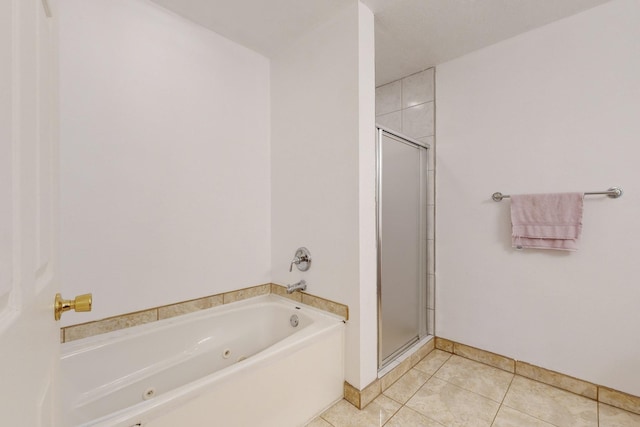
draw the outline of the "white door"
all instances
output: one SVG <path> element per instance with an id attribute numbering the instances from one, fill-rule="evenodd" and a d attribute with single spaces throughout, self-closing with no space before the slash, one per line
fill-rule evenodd
<path id="1" fill-rule="evenodd" d="M 57 127 L 56 22 L 49 16 L 47 0 L 0 0 L 0 414 L 2 426 L 30 427 L 57 425 L 57 374 L 59 370 L 59 324 L 54 320 L 53 303 L 55 294 L 59 289 L 57 266 Z"/>

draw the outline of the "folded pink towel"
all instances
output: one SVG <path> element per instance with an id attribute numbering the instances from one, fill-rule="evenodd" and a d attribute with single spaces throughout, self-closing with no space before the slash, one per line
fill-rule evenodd
<path id="1" fill-rule="evenodd" d="M 536 248 L 540 249 L 577 250 L 577 244 L 582 231 L 583 193 L 556 193 L 549 194 L 511 195 L 512 246 L 518 248 Z"/>

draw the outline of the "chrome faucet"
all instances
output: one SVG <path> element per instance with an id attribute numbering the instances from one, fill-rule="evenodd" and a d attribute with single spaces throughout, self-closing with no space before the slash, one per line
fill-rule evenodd
<path id="1" fill-rule="evenodd" d="M 301 280 L 300 282 L 293 284 L 287 286 L 287 293 L 290 294 L 296 291 L 305 291 L 307 287 L 305 280 Z"/>

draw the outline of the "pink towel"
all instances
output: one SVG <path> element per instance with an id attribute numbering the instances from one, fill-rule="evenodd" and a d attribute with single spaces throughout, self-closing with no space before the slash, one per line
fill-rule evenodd
<path id="1" fill-rule="evenodd" d="M 519 249 L 524 248 L 553 249 L 575 251 L 581 232 L 582 225 L 583 193 L 557 193 L 549 194 L 511 195 L 512 246 Z"/>

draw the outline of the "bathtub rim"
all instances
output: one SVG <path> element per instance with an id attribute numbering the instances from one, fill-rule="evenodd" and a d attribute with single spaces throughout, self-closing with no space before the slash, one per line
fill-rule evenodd
<path id="1" fill-rule="evenodd" d="M 98 348 L 104 344 L 127 340 L 133 335 L 142 334 L 146 331 L 167 329 L 175 325 L 187 323 L 199 318 L 215 317 L 227 312 L 236 311 L 248 306 L 259 304 L 277 303 L 290 306 L 299 307 L 325 317 L 347 323 L 348 321 L 341 316 L 276 294 L 264 294 L 233 302 L 159 320 L 103 333 L 67 342 L 61 344 L 60 356 L 61 360 L 78 352 Z"/>

